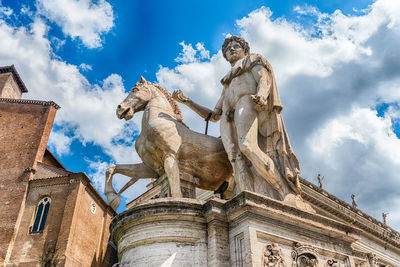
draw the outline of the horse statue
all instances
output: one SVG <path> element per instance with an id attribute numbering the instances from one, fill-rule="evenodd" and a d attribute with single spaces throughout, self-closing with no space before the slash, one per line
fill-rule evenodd
<path id="1" fill-rule="evenodd" d="M 119 205 L 121 193 L 141 178 L 157 178 L 165 174 L 168 180 L 171 197 L 182 198 L 180 182 L 180 171 L 198 178 L 197 187 L 207 190 L 215 190 L 226 186 L 232 179 L 232 168 L 220 139 L 215 137 L 202 134 L 192 131 L 184 124 L 182 115 L 176 103 L 169 94 L 160 86 L 147 81 L 142 77 L 140 81 L 136 83 L 127 97 L 117 108 L 116 113 L 119 119 L 130 120 L 136 112 L 144 111 L 141 131 L 135 142 L 135 149 L 143 162 L 138 164 L 124 164 L 110 165 L 106 172 L 105 194 L 110 205 L 115 211 Z M 116 193 L 112 185 L 112 176 L 117 173 L 130 177 L 130 181 Z"/>

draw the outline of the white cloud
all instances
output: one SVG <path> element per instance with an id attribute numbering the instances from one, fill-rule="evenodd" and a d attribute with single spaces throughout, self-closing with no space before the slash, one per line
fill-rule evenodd
<path id="1" fill-rule="evenodd" d="M 79 66 L 80 69 L 85 72 L 88 71 L 92 70 L 92 66 L 84 63 L 81 63 Z"/>
<path id="2" fill-rule="evenodd" d="M 342 146 L 345 140 L 352 140 L 364 147 L 369 147 L 378 154 L 379 158 L 383 161 L 388 161 L 400 165 L 400 158 L 396 155 L 400 149 L 400 139 L 394 133 L 390 116 L 382 117 L 378 117 L 376 111 L 365 108 L 354 108 L 347 114 L 337 117 L 330 121 L 323 127 L 314 133 L 308 141 L 310 144 L 309 146 L 315 154 L 323 157 L 326 162 L 332 162 L 329 153 Z"/>
<path id="3" fill-rule="evenodd" d="M 395 203 L 400 202 L 399 191 L 400 180 L 396 172 L 400 167 L 398 156 L 400 152 L 400 140 L 394 133 L 393 128 L 399 117 L 398 107 L 400 103 L 400 53 L 398 49 L 400 45 L 400 2 L 393 0 L 379 0 L 366 9 L 353 16 L 345 15 L 339 10 L 331 14 L 322 13 L 313 6 L 294 7 L 299 14 L 298 22 L 288 21 L 282 18 L 272 20 L 272 12 L 267 8 L 262 8 L 237 21 L 239 32 L 249 42 L 252 51 L 263 54 L 271 63 L 274 69 L 284 108 L 283 113 L 287 129 L 293 146 L 301 164 L 302 176 L 316 182 L 317 172 L 326 177 L 326 189 L 346 201 L 350 202 L 350 193 L 356 194 L 360 208 L 380 220 L 382 211 L 391 213 L 390 226 L 400 229 L 400 213 Z M 201 104 L 213 109 L 222 89 L 219 81 L 229 68 L 229 64 L 219 54 L 211 55 L 210 60 L 182 62 L 172 69 L 161 66 L 156 76 L 161 85 L 170 90 L 179 89 Z M 183 107 L 184 119 L 190 127 L 199 131 L 204 131 L 204 121 L 192 112 Z M 378 118 L 375 107 L 383 103 L 391 104 L 383 116 Z M 301 26 L 304 19 L 312 20 L 312 24 L 306 27 Z M 213 134 L 218 136 L 219 130 L 214 128 Z"/>
<path id="4" fill-rule="evenodd" d="M 400 201 L 398 189 L 400 185 L 400 179 L 398 179 L 398 170 L 400 166 L 399 152 L 400 148 L 400 140 L 393 132 L 393 125 L 389 116 L 377 117 L 376 111 L 366 108 L 357 107 L 351 110 L 349 114 L 336 117 L 328 122 L 322 127 L 313 133 L 306 142 L 309 149 L 305 171 L 309 173 L 315 172 L 315 166 L 325 174 L 326 189 L 339 193 L 348 202 L 352 193 L 357 196 L 360 208 L 379 219 L 382 212 L 393 212 L 392 222 L 397 224 L 390 224 L 398 229 L 400 222 L 400 217 L 395 216 L 394 212 L 399 212 L 397 207 L 392 203 Z"/>
<path id="5" fill-rule="evenodd" d="M 23 26 L 18 27 L 9 25 L 0 18 L 0 66 L 15 64 L 29 91 L 23 98 L 31 99 L 52 100 L 61 106 L 54 123 L 62 129 L 53 131 L 50 136 L 49 145 L 59 156 L 70 153 L 70 145 L 74 140 L 78 140 L 84 145 L 89 142 L 102 148 L 102 150 L 110 156 L 112 162 L 125 163 L 141 162 L 135 151 L 133 141 L 135 131 L 138 127 L 141 116 L 136 116 L 134 120 L 127 123 L 116 118 L 115 108 L 126 96 L 121 76 L 114 74 L 109 75 L 99 84 L 91 84 L 78 69 L 87 70 L 91 67 L 85 64 L 78 66 L 66 63 L 52 51 L 49 39 L 47 37 L 48 28 L 43 20 L 35 16 L 33 23 L 27 27 Z M 109 163 L 99 162 L 89 157 L 88 162 L 92 162 L 90 166 L 92 170 L 90 174 L 97 189 L 102 193 L 104 188 L 104 172 Z M 141 181 L 134 187 L 126 191 L 123 197 L 136 196 L 138 191 L 143 192 L 147 181 Z M 125 180 L 122 176 L 116 179 L 116 185 L 119 189 Z"/>
<path id="6" fill-rule="evenodd" d="M 394 121 L 398 122 L 400 119 L 400 106 L 396 105 L 395 106 L 391 105 L 390 105 L 387 110 L 386 115 L 392 119 Z"/>
<path id="7" fill-rule="evenodd" d="M 102 35 L 109 32 L 114 25 L 114 18 L 112 6 L 105 0 L 94 1 L 90 0 L 37 0 L 37 8 L 39 13 L 58 25 L 60 26 L 64 34 L 69 36 L 74 39 L 79 38 L 87 48 L 92 48 L 102 47 Z"/>
<path id="8" fill-rule="evenodd" d="M 97 161 L 95 161 L 88 159 L 85 160 L 89 163 L 89 166 L 90 172 L 88 173 L 96 189 L 100 191 L 102 193 L 104 192 L 105 182 L 105 175 L 104 177 L 105 172 L 109 165 L 107 162 Z"/>
<path id="9" fill-rule="evenodd" d="M 0 18 L 5 17 L 9 17 L 13 14 L 13 10 L 11 8 L 3 6 L 2 5 L 1 0 L 0 2 Z"/>
<path id="10" fill-rule="evenodd" d="M 73 131 L 68 138 L 60 132 L 53 133 L 51 144 L 61 139 L 60 145 L 55 147 L 56 151 L 62 154 L 68 152 L 64 146 L 71 142 L 71 139 L 79 139 L 82 143 L 91 142 L 102 147 L 114 160 L 129 163 L 139 160 L 133 152 L 132 136 L 122 135 L 121 132 L 126 131 L 127 125 L 134 126 L 134 122 L 126 123 L 115 118 L 115 108 L 126 96 L 121 77 L 116 74 L 112 74 L 105 78 L 101 84 L 91 84 L 79 71 L 79 67 L 65 62 L 60 58 L 54 55 L 50 45 L 50 41 L 46 38 L 48 28 L 41 18 L 36 17 L 29 27 L 22 26 L 18 27 L 8 25 L 5 21 L 0 21 L 0 65 L 9 65 L 14 64 L 27 86 L 29 93 L 23 96 L 24 98 L 35 99 L 53 100 L 62 107 L 57 114 L 55 123 Z"/>
<path id="11" fill-rule="evenodd" d="M 209 59 L 209 51 L 205 49 L 203 44 L 201 43 L 197 43 L 196 45 L 196 49 L 193 48 L 192 44 L 190 44 L 186 45 L 184 41 L 179 44 L 182 46 L 182 51 L 179 55 L 179 57 L 175 59 L 176 62 L 183 63 L 187 63 L 198 62 L 201 60 L 205 59 Z"/>
<path id="12" fill-rule="evenodd" d="M 21 9 L 20 10 L 21 14 L 26 15 L 30 17 L 34 16 L 33 15 L 33 13 L 29 6 L 25 5 L 22 5 Z"/>
<path id="13" fill-rule="evenodd" d="M 246 17 L 237 22 L 241 30 L 241 34 L 251 45 L 252 51 L 264 54 L 270 60 L 276 71 L 281 84 L 285 82 L 287 78 L 296 75 L 307 75 L 325 77 L 331 74 L 334 67 L 338 65 L 358 59 L 371 53 L 369 47 L 362 45 L 362 41 L 370 36 L 377 28 L 376 24 L 368 18 L 360 17 L 349 18 L 345 16 L 338 10 L 330 16 L 326 14 L 317 13 L 316 20 L 320 22 L 317 26 L 317 30 L 312 32 L 308 29 L 303 28 L 284 19 L 278 19 L 274 21 L 271 18 L 272 12 L 266 8 L 262 8 L 251 13 Z M 325 16 L 329 19 L 320 19 Z M 305 7 L 308 13 L 309 7 Z M 320 35 L 313 36 L 318 33 Z"/>
<path id="14" fill-rule="evenodd" d="M 170 69 L 162 66 L 156 74 L 159 84 L 171 92 L 178 89 L 182 90 L 185 94 L 194 99 L 200 104 L 209 108 L 212 109 L 216 103 L 221 93 L 220 82 L 221 77 L 226 73 L 229 68 L 221 53 L 212 56 L 209 61 L 201 62 L 194 62 L 178 65 L 175 69 Z M 205 126 L 204 119 L 200 118 L 185 106 L 181 106 L 181 108 L 185 121 L 193 131 L 204 132 Z M 219 124 L 210 123 L 209 134 L 216 136 L 219 136 Z"/>
<path id="15" fill-rule="evenodd" d="M 302 6 L 295 6 L 293 10 L 297 12 L 298 14 L 303 15 L 315 15 L 320 16 L 321 14 L 317 8 L 313 6 L 311 6 L 307 4 L 305 4 L 305 5 L 301 7 Z"/>
<path id="16" fill-rule="evenodd" d="M 65 132 L 61 131 L 55 131 L 53 130 L 50 135 L 48 146 L 59 155 L 69 154 L 71 152 L 70 150 L 70 146 L 72 142 L 73 138 L 70 137 L 65 134 Z"/>
<path id="17" fill-rule="evenodd" d="M 56 50 L 58 50 L 65 45 L 66 41 L 56 37 L 52 37 L 51 40 L 51 42 Z"/>
<path id="18" fill-rule="evenodd" d="M 382 212 L 387 212 L 389 213 L 387 217 L 387 224 L 391 226 L 398 225 L 400 225 L 400 198 L 396 198 L 391 201 L 386 202 L 384 207 L 387 207 L 382 209 Z M 398 230 L 398 227 L 395 229 Z M 388 212 L 389 210 L 390 208 L 390 212 Z"/>
<path id="19" fill-rule="evenodd" d="M 201 43 L 197 43 L 196 46 L 196 48 L 199 54 L 199 58 L 202 59 L 208 59 L 210 58 L 209 51 L 205 49 L 204 44 Z"/>

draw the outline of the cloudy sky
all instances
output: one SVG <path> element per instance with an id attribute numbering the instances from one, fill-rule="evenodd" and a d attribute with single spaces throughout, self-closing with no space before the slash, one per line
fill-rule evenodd
<path id="1" fill-rule="evenodd" d="M 274 1 L 203 1 L 162 1 L 48 0 L 24 1 L 0 0 L 0 66 L 14 64 L 30 91 L 23 98 L 55 101 L 62 107 L 57 114 L 49 146 L 69 170 L 88 173 L 99 192 L 103 190 L 105 168 L 111 163 L 135 163 L 141 161 L 134 150 L 134 140 L 140 130 L 140 115 L 128 122 L 117 120 L 114 109 L 142 74 L 148 80 L 159 83 L 169 91 L 180 89 L 199 103 L 212 108 L 221 92 L 219 81 L 229 68 L 221 54 L 220 48 L 226 35 L 242 35 L 250 44 L 252 52 L 262 53 L 273 65 L 284 108 L 283 116 L 293 146 L 301 165 L 303 177 L 315 184 L 318 172 L 325 177 L 325 190 L 350 203 L 350 195 L 355 193 L 360 209 L 380 220 L 382 212 L 389 212 L 388 224 L 400 231 L 400 1 L 394 0 Z M 187 124 L 197 131 L 204 131 L 205 123 L 189 110 L 182 108 Z M 146 180 L 130 188 L 124 196 L 128 201 L 143 192 Z M 219 124 L 214 124 L 209 127 L 212 135 L 219 136 Z M 127 180 L 119 175 L 115 186 L 119 187 Z"/>

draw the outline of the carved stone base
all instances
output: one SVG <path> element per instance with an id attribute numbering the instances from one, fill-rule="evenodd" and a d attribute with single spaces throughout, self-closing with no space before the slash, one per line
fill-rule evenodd
<path id="1" fill-rule="evenodd" d="M 123 266 L 150 266 L 158 267 L 169 260 L 174 262 L 170 266 L 207 266 L 207 236 L 206 221 L 202 214 L 202 201 L 190 199 L 160 198 L 148 201 L 144 203 L 138 204 L 114 218 L 111 225 L 113 241 L 117 244 L 120 263 Z"/>
<path id="2" fill-rule="evenodd" d="M 180 179 L 182 196 L 185 198 L 196 198 L 196 186 L 198 183 L 198 178 L 194 177 L 191 175 L 184 173 L 180 173 Z M 160 198 L 169 197 L 170 195 L 169 185 L 167 176 L 165 174 L 163 175 L 157 179 L 156 183 L 160 185 Z"/>
<path id="3" fill-rule="evenodd" d="M 133 266 L 159 266 L 167 261 L 173 262 L 171 266 L 186 266 L 201 267 L 205 266 L 226 267 L 232 266 L 249 267 L 331 267 L 349 267 L 370 266 L 371 259 L 369 246 L 365 246 L 358 230 L 347 223 L 332 219 L 318 214 L 305 208 L 299 209 L 292 204 L 299 200 L 294 197 L 282 202 L 254 193 L 245 191 L 228 201 L 214 198 L 206 202 L 193 199 L 182 199 L 166 198 L 149 200 L 133 206 L 128 210 L 116 216 L 110 226 L 113 241 L 117 245 L 120 262 Z M 389 266 L 400 266 L 400 260 L 393 255 L 380 262 L 391 262 Z M 373 251 L 381 257 L 387 253 L 383 246 L 376 246 Z"/>
<path id="4" fill-rule="evenodd" d="M 283 202 L 288 205 L 292 206 L 301 210 L 308 211 L 306 212 L 316 213 L 314 209 L 312 208 L 310 204 L 306 203 L 301 197 L 302 196 L 292 194 L 288 194 L 285 198 Z"/>

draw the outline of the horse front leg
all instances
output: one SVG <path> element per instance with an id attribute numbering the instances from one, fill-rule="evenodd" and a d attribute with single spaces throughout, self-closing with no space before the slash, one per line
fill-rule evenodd
<path id="1" fill-rule="evenodd" d="M 149 167 L 143 163 L 137 164 L 111 164 L 107 169 L 105 174 L 106 178 L 105 188 L 104 192 L 107 198 L 109 204 L 115 211 L 120 204 L 121 200 L 120 196 L 126 189 L 132 185 L 138 180 L 142 178 L 157 178 L 158 174 L 156 173 Z M 121 174 L 126 176 L 131 177 L 130 181 L 123 186 L 118 193 L 115 190 L 112 185 L 113 177 L 114 174 Z"/>
<path id="2" fill-rule="evenodd" d="M 164 162 L 164 169 L 166 174 L 168 178 L 169 186 L 171 194 L 171 197 L 182 198 L 182 195 L 180 183 L 180 179 L 178 163 L 176 158 L 174 154 L 169 153 L 165 155 Z"/>

